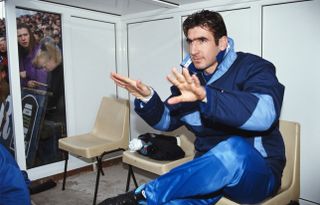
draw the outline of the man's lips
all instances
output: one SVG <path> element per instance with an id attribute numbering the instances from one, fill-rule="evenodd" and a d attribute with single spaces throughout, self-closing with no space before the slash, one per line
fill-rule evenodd
<path id="1" fill-rule="evenodd" d="M 195 62 L 201 62 L 202 58 L 192 58 L 192 61 Z"/>

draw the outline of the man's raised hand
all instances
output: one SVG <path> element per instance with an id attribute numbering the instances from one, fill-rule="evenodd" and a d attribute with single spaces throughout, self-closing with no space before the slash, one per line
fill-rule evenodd
<path id="1" fill-rule="evenodd" d="M 134 96 L 139 99 L 142 99 L 147 97 L 150 96 L 151 92 L 150 88 L 146 85 L 142 83 L 142 82 L 138 80 L 134 80 L 116 73 L 112 71 L 111 75 L 111 79 L 119 86 L 125 89 Z"/>
<path id="2" fill-rule="evenodd" d="M 190 75 L 188 70 L 187 68 L 183 68 L 182 73 L 178 72 L 176 68 L 172 68 L 172 73 L 167 76 L 167 78 L 171 84 L 175 85 L 180 91 L 181 95 L 168 99 L 168 103 L 171 104 L 176 104 L 182 102 L 193 102 L 198 100 L 202 100 L 206 97 L 206 93 L 205 88 L 201 85 L 199 80 L 197 76 L 195 75 Z"/>

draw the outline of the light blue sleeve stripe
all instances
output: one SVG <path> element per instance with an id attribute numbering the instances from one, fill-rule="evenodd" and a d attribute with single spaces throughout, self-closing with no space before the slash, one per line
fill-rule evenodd
<path id="1" fill-rule="evenodd" d="M 267 154 L 263 146 L 262 139 L 261 135 L 260 137 L 255 137 L 254 140 L 254 146 L 257 151 L 264 157 L 267 157 Z"/>
<path id="2" fill-rule="evenodd" d="M 259 99 L 258 103 L 250 118 L 243 124 L 240 128 L 248 130 L 263 131 L 269 129 L 273 122 L 274 122 L 276 115 L 276 113 L 272 97 L 269 95 L 263 95 L 255 94 Z"/>
<path id="3" fill-rule="evenodd" d="M 192 126 L 201 126 L 201 120 L 199 111 L 197 111 L 192 113 L 191 113 L 182 117 L 181 120 L 186 123 Z"/>
<path id="4" fill-rule="evenodd" d="M 159 130 L 164 131 L 168 130 L 168 129 L 170 125 L 170 113 L 169 109 L 165 106 L 164 108 L 164 112 L 163 113 L 160 121 L 154 126 L 153 126 L 154 128 Z"/>

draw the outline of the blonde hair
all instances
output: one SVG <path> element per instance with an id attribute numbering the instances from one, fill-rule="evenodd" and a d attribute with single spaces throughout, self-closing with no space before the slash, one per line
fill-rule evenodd
<path id="1" fill-rule="evenodd" d="M 41 65 L 40 64 L 40 59 L 42 59 L 53 60 L 58 66 L 62 61 L 62 54 L 60 48 L 59 48 L 51 37 L 46 37 L 40 41 L 40 47 L 35 56 L 32 62 L 35 66 L 39 68 L 43 66 Z"/>

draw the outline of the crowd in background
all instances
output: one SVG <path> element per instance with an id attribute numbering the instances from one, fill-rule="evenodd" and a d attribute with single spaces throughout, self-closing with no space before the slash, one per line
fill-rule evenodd
<path id="1" fill-rule="evenodd" d="M 58 14 L 18 9 L 17 11 L 18 15 L 16 20 L 17 26 L 17 41 L 19 62 L 20 82 L 22 91 L 22 95 L 28 93 L 40 94 L 46 96 L 46 103 L 44 103 L 44 121 L 48 121 L 53 122 L 61 127 L 62 132 L 61 136 L 64 136 L 65 118 L 64 83 L 62 56 L 61 16 Z M 0 108 L 6 105 L 7 101 L 10 97 L 7 50 L 6 34 L 5 19 L 0 19 Z M 50 157 L 57 162 L 59 156 Z M 37 160 L 41 163 L 48 163 L 48 159 L 41 161 Z"/>
<path id="2" fill-rule="evenodd" d="M 42 12 L 36 12 L 35 14 L 31 15 L 30 14 L 18 16 L 16 20 L 18 24 L 22 23 L 27 25 L 29 26 L 37 41 L 39 41 L 44 37 L 49 36 L 53 38 L 60 47 L 61 49 L 61 19 L 59 14 L 48 13 Z M 1 34 L 5 34 L 6 30 L 5 25 L 5 19 L 3 18 L 4 19 L 0 19 L 0 32 Z"/>
<path id="3" fill-rule="evenodd" d="M 5 30 L 5 21 L 4 19 L 0 19 L 0 104 L 2 104 L 6 99 L 9 94 L 9 87 L 8 68 L 8 63 L 7 50 L 7 46 Z"/>
<path id="4" fill-rule="evenodd" d="M 43 38 L 47 36 L 49 36 L 53 38 L 60 47 L 61 49 L 61 19 L 59 14 L 48 13 L 42 12 L 38 12 L 32 15 L 23 15 L 18 17 L 17 20 L 17 24 L 21 24 L 22 23 L 28 25 L 35 38 L 38 42 Z"/>
<path id="5" fill-rule="evenodd" d="M 62 41 L 61 32 L 61 19 L 59 14 L 50 13 L 42 12 L 32 12 L 32 14 L 28 14 L 20 15 L 16 20 L 18 25 L 25 25 L 29 28 L 30 32 L 33 36 L 31 37 L 36 41 L 33 43 L 38 44 L 44 39 L 50 37 L 61 50 L 62 46 L 61 39 Z M 6 35 L 5 18 L 0 19 L 0 93 L 0 97 L 1 103 L 5 99 L 9 92 L 5 90 L 10 88 L 5 84 L 9 84 L 8 71 L 7 44 L 6 39 Z M 22 55 L 19 50 L 19 57 Z"/>

